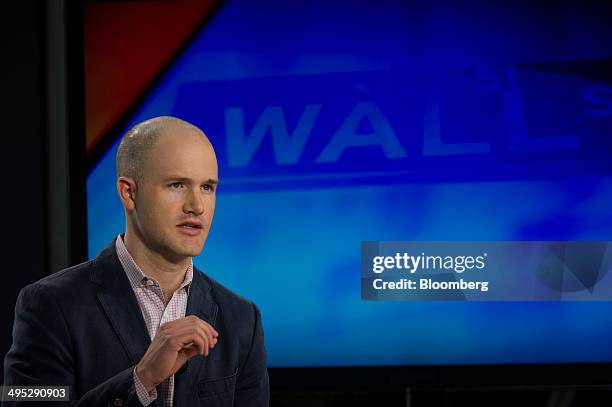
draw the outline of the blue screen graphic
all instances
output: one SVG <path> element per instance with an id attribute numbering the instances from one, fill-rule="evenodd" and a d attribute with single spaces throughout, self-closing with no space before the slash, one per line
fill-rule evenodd
<path id="1" fill-rule="evenodd" d="M 227 1 L 152 89 L 127 126 L 158 115 L 175 115 L 200 126 L 211 139 L 219 157 L 220 184 L 213 227 L 196 267 L 258 304 L 262 312 L 269 367 L 612 362 L 611 302 L 369 302 L 360 300 L 360 242 L 364 240 L 612 240 L 612 168 L 609 156 L 612 145 L 612 29 L 604 15 L 575 6 L 552 5 L 524 8 L 504 3 L 472 3 L 470 8 L 451 2 L 269 2 Z M 87 179 L 89 257 L 93 257 L 125 228 L 123 209 L 116 193 L 114 160 L 119 137 L 91 171 Z"/>

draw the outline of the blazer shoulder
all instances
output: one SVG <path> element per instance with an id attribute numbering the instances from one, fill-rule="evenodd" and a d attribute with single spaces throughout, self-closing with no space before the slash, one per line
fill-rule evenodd
<path id="1" fill-rule="evenodd" d="M 72 303 L 79 302 L 88 290 L 86 288 L 91 287 L 90 280 L 94 259 L 74 266 L 63 269 L 40 279 L 26 286 L 20 291 L 20 295 L 26 298 L 38 298 L 43 292 L 55 299 L 60 303 Z"/>
<path id="2" fill-rule="evenodd" d="M 90 260 L 85 262 L 60 270 L 33 283 L 33 285 L 39 285 L 51 288 L 60 288 L 65 287 L 73 289 L 82 284 L 87 282 L 90 278 L 94 260 Z"/>
<path id="3" fill-rule="evenodd" d="M 116 256 L 113 245 L 109 244 L 98 256 L 88 261 L 63 269 L 45 277 L 31 284 L 27 287 L 35 287 L 42 288 L 52 293 L 65 294 L 70 294 L 69 297 L 72 297 L 83 289 L 90 286 L 89 282 L 94 281 L 94 269 L 116 268 L 115 261 Z"/>

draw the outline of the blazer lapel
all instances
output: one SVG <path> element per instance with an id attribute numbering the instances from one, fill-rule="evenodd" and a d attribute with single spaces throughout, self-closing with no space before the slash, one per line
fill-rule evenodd
<path id="1" fill-rule="evenodd" d="M 194 315 L 207 322 L 216 329 L 215 325 L 217 316 L 218 306 L 213 300 L 210 294 L 210 284 L 205 276 L 198 270 L 194 268 L 194 274 L 192 283 L 189 289 L 189 294 L 186 312 L 186 316 L 190 315 Z M 175 376 L 174 405 L 179 406 L 189 405 L 193 398 L 193 393 L 196 392 L 197 380 L 200 376 L 200 371 L 205 368 L 208 358 L 199 355 L 191 358 L 186 364 Z"/>
<path id="2" fill-rule="evenodd" d="M 117 257 L 114 240 L 94 261 L 91 281 L 100 286 L 97 297 L 109 320 L 127 353 L 130 362 L 134 365 L 140 361 L 151 342 L 141 311 L 128 279 Z"/>

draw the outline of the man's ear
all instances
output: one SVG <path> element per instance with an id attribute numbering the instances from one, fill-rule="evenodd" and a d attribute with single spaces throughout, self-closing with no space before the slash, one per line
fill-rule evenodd
<path id="1" fill-rule="evenodd" d="M 120 176 L 117 181 L 117 189 L 121 200 L 123 205 L 127 211 L 132 211 L 135 209 L 136 191 L 136 183 L 133 178 L 124 176 Z"/>

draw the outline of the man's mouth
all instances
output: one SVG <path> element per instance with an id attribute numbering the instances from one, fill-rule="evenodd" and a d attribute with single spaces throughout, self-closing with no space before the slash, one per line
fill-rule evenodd
<path id="1" fill-rule="evenodd" d="M 193 221 L 188 221 L 178 224 L 177 227 L 182 233 L 187 235 L 190 236 L 198 236 L 202 232 L 203 226 L 201 222 L 200 221 L 192 220 Z"/>
<path id="2" fill-rule="evenodd" d="M 186 221 L 188 222 L 184 222 L 176 226 L 183 227 L 184 227 L 196 229 L 202 229 L 202 223 L 197 221 Z"/>

